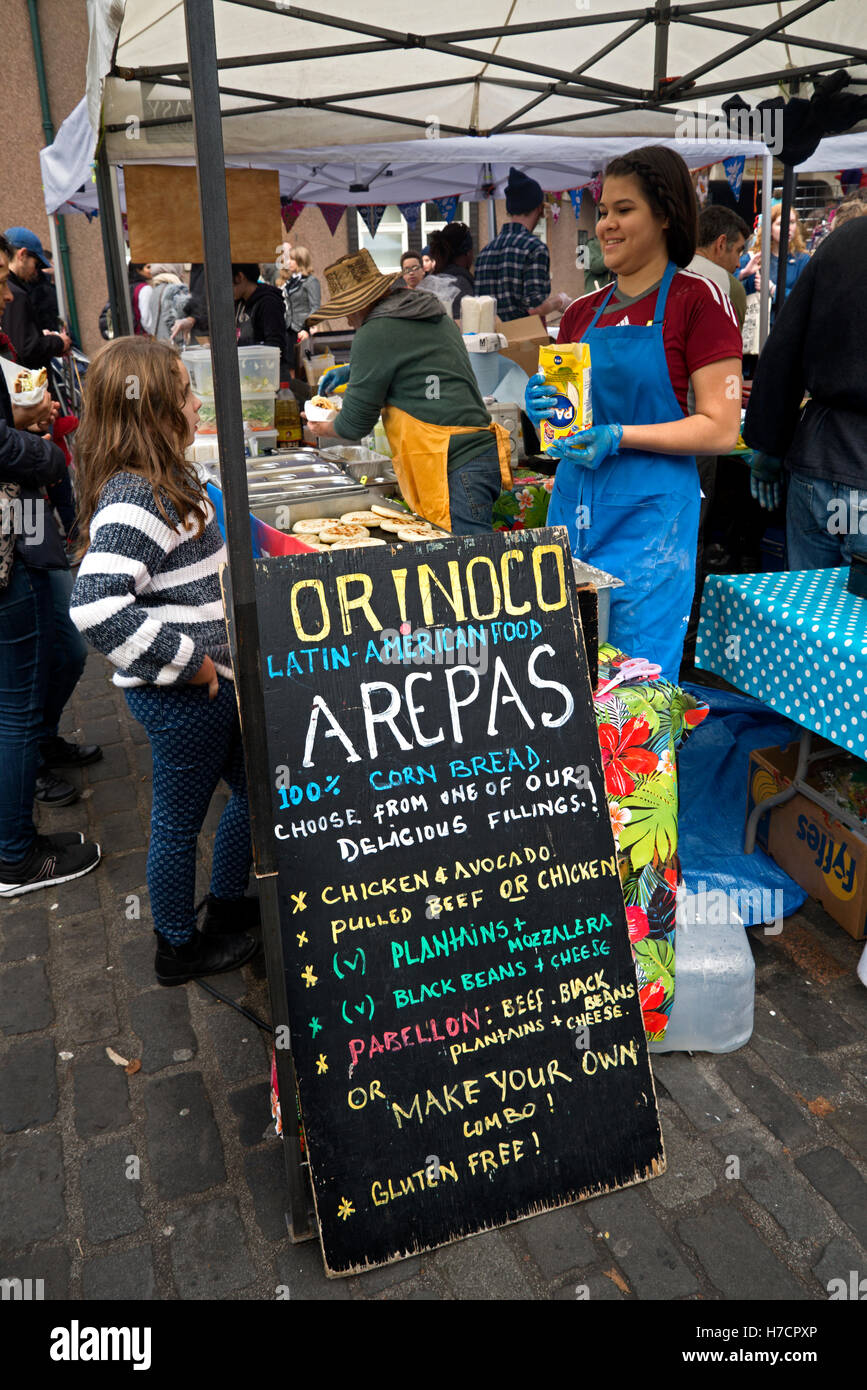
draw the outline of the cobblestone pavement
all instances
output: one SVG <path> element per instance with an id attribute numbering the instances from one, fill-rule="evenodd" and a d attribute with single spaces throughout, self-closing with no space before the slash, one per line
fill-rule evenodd
<path id="1" fill-rule="evenodd" d="M 863 1179 L 867 1115 L 867 995 L 854 973 L 861 947 L 810 902 L 776 937 L 750 932 L 757 968 L 756 1026 L 751 1043 L 733 1055 L 671 1054 L 653 1058 L 668 1161 L 664 1177 L 604 1198 L 561 1209 L 359 1277 L 326 1280 L 317 1242 L 293 1245 L 285 1235 L 282 1157 L 269 1112 L 267 1038 L 251 1023 L 195 985 L 166 991 L 152 977 L 153 940 L 144 879 L 150 799 L 150 752 L 142 729 L 132 721 L 101 657 L 93 655 L 71 704 L 63 732 L 104 746 L 105 760 L 70 777 L 83 785 L 80 803 L 42 816 L 43 830 L 82 829 L 104 846 L 102 866 L 79 881 L 0 904 L 0 1277 L 44 1278 L 46 1299 L 273 1299 L 282 1285 L 293 1299 L 775 1299 L 826 1299 L 829 1279 L 867 1276 L 867 1206 Z M 213 983 L 265 1018 L 269 1009 L 263 968 L 257 963 Z M 108 1046 L 142 1066 L 130 1076 L 105 1055 Z M 207 822 L 212 834 L 224 801 L 217 796 Z"/>

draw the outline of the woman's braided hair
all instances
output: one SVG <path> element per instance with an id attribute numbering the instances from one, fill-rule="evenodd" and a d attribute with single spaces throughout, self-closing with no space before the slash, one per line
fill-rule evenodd
<path id="1" fill-rule="evenodd" d="M 665 233 L 669 257 L 677 266 L 684 267 L 692 260 L 696 250 L 698 227 L 698 203 L 688 168 L 680 156 L 666 146 L 646 146 L 611 160 L 605 171 L 605 177 L 635 177 L 654 213 L 662 220 L 669 221 Z"/>

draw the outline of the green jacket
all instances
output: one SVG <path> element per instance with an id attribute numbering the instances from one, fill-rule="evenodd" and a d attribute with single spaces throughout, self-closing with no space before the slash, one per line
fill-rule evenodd
<path id="1" fill-rule="evenodd" d="M 340 412 L 334 423 L 335 432 L 347 440 L 359 440 L 371 432 L 384 405 L 394 405 L 423 422 L 449 426 L 477 426 L 483 430 L 490 422 L 458 326 L 437 304 L 425 317 L 397 317 L 382 310 L 364 322 L 353 340 L 350 362 L 350 375 Z M 497 449 L 493 433 L 454 436 L 449 445 L 448 472 Z M 408 303 L 404 296 L 418 291 L 403 291 L 395 304 Z"/>

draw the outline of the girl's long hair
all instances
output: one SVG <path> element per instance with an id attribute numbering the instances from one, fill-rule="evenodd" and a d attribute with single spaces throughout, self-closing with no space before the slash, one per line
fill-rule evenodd
<path id="1" fill-rule="evenodd" d="M 790 233 L 788 248 L 788 255 L 796 255 L 807 251 L 801 220 L 797 218 L 795 231 Z M 761 219 L 751 247 L 751 253 L 758 254 L 761 250 L 762 239 L 761 234 L 762 226 Z M 771 222 L 780 221 L 781 217 L 781 203 L 771 209 Z"/>
<path id="2" fill-rule="evenodd" d="M 646 146 L 614 159 L 606 166 L 604 177 L 635 177 L 654 214 L 661 220 L 669 220 L 665 235 L 669 258 L 679 267 L 686 267 L 695 255 L 698 233 L 698 203 L 688 168 L 680 156 L 666 146 Z"/>
<path id="3" fill-rule="evenodd" d="M 76 467 L 79 514 L 79 558 L 88 547 L 90 523 L 105 485 L 117 472 L 137 473 L 150 483 L 156 505 L 167 525 L 176 530 L 197 522 L 196 536 L 202 534 L 208 515 L 206 496 L 193 467 L 184 458 L 187 423 L 184 417 L 178 353 L 167 343 L 138 336 L 120 337 L 105 344 L 95 355 L 87 371 L 83 394 L 83 410 L 75 441 Z"/>

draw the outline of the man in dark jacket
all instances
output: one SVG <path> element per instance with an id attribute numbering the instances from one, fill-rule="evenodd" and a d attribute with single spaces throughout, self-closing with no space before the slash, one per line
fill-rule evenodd
<path id="1" fill-rule="evenodd" d="M 283 296 L 278 288 L 259 281 L 259 264 L 232 264 L 233 293 L 236 304 L 236 319 L 239 347 L 259 344 L 277 347 L 280 351 L 280 380 L 289 380 L 292 370 L 289 358 L 289 347 L 286 327 Z"/>
<path id="2" fill-rule="evenodd" d="M 29 287 L 38 277 L 40 268 L 51 265 L 37 236 L 27 228 L 13 226 L 4 233 L 13 253 L 9 261 L 8 286 L 12 296 L 3 315 L 3 327 L 15 348 L 18 361 L 28 369 L 48 367 L 53 357 L 64 355 L 70 349 L 71 341 L 66 332 L 44 333 L 40 325 L 31 299 Z"/>
<path id="3" fill-rule="evenodd" d="M 61 336 L 61 328 L 57 293 L 53 275 L 40 266 L 34 279 L 28 286 L 33 311 L 39 328 Z"/>
<path id="4" fill-rule="evenodd" d="M 867 218 L 855 218 L 823 241 L 784 303 L 757 364 L 744 429 L 744 440 L 758 452 L 753 462 L 753 494 L 770 507 L 779 496 L 780 460 L 789 474 L 786 523 L 789 570 L 805 570 L 849 564 L 852 554 L 867 555 L 867 375 L 864 370 L 863 336 L 867 307 Z M 801 409 L 805 392 L 810 393 L 807 406 Z"/>
<path id="5" fill-rule="evenodd" d="M 84 748 L 57 737 L 57 719 L 81 672 L 71 659 L 52 573 L 68 574 L 65 546 L 42 493 L 67 473 L 63 453 L 48 439 L 15 427 L 15 417 L 4 375 L 0 372 L 0 767 L 0 897 L 10 897 L 81 876 L 97 866 L 101 851 L 76 831 L 47 836 L 37 835 L 31 812 L 39 767 L 45 755 L 53 762 L 83 764 L 102 756 L 99 748 Z M 0 237 L 0 308 L 8 302 L 9 243 Z M 42 797 L 50 804 L 65 804 L 77 794 L 67 786 L 73 797 Z M 67 604 L 66 626 L 71 629 Z"/>

